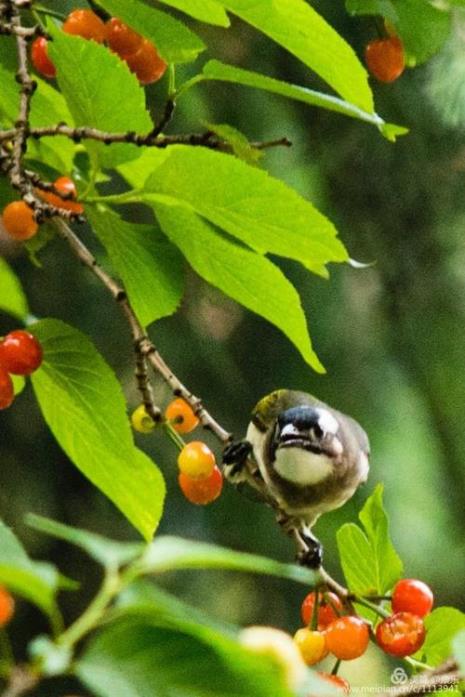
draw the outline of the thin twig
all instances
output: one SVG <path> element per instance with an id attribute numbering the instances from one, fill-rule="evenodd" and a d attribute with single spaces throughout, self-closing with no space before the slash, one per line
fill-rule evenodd
<path id="1" fill-rule="evenodd" d="M 39 677 L 37 674 L 33 673 L 25 666 L 18 666 L 13 669 L 7 686 L 0 696 L 3 697 L 20 697 L 28 693 L 35 688 L 39 681 Z"/>

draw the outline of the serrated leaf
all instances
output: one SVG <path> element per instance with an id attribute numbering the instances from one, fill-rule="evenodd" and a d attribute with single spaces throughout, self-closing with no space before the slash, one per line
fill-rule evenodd
<path id="1" fill-rule="evenodd" d="M 190 0 L 160 0 L 161 3 L 175 8 L 201 21 L 212 24 L 228 28 L 230 24 L 229 19 L 220 2 L 216 2 L 216 0 L 195 0 L 195 3 Z"/>
<path id="2" fill-rule="evenodd" d="M 23 322 L 29 313 L 28 303 L 20 282 L 16 275 L 6 261 L 0 256 L 0 309 L 5 312 L 12 315 Z"/>
<path id="3" fill-rule="evenodd" d="M 308 363 L 319 372 L 324 372 L 323 367 L 312 349 L 305 318 L 297 291 L 276 266 L 269 260 L 225 238 L 194 213 L 180 206 L 168 206 L 158 203 L 155 207 L 155 212 L 161 227 L 169 239 L 180 249 L 196 272 L 207 281 L 247 308 L 267 319 L 279 328 L 294 344 Z"/>
<path id="4" fill-rule="evenodd" d="M 103 7 L 113 16 L 120 18 L 132 28 L 153 42 L 157 50 L 167 63 L 182 63 L 194 61 L 205 48 L 204 42 L 182 23 L 166 13 L 155 9 L 138 0 L 99 0 L 99 4 Z"/>
<path id="5" fill-rule="evenodd" d="M 283 672 L 275 661 L 266 657 L 253 655 L 236 641 L 213 630 L 204 630 L 198 637 L 193 628 L 189 631 L 159 626 L 151 619 L 129 618 L 111 624 L 90 641 L 75 669 L 76 675 L 92 692 L 100 697 L 161 697 L 187 694 L 191 697 L 203 697 L 217 695 L 228 697 L 292 697 L 291 691 L 286 687 Z"/>
<path id="6" fill-rule="evenodd" d="M 4 585 L 13 592 L 23 597 L 36 605 L 52 618 L 56 612 L 55 595 L 60 585 L 60 577 L 55 567 L 49 564 L 31 561 L 27 555 L 22 545 L 11 530 L 0 520 L 0 584 Z"/>
<path id="7" fill-rule="evenodd" d="M 263 171 L 238 160 L 232 156 L 202 148 L 195 148 L 187 146 L 173 146 L 166 157 L 144 184 L 143 196 L 149 202 L 159 202 L 185 205 L 243 242 L 259 253 L 271 253 L 296 260 L 315 273 L 327 278 L 328 274 L 325 266 L 329 261 L 342 262 L 348 258 L 345 248 L 337 238 L 337 232 L 332 223 L 311 204 L 282 182 L 273 178 Z"/>
<path id="8" fill-rule="evenodd" d="M 250 0 L 221 0 L 224 7 L 244 20 L 288 50 L 330 85 L 341 96 L 365 111 L 372 113 L 374 109 L 372 95 L 368 83 L 366 71 L 349 45 L 312 7 L 302 0 L 263 0 L 259 2 L 250 2 Z"/>
<path id="9" fill-rule="evenodd" d="M 157 538 L 146 550 L 138 566 L 138 575 L 149 574 L 158 574 L 176 570 L 191 569 L 222 569 L 270 575 L 294 581 L 312 587 L 316 584 L 317 577 L 314 571 L 297 565 L 281 563 L 271 559 L 247 553 L 234 551 L 219 546 L 171 536 L 162 536 Z"/>
<path id="10" fill-rule="evenodd" d="M 87 216 L 96 234 L 108 252 L 112 264 L 122 281 L 136 315 L 143 326 L 147 326 L 156 320 L 174 313 L 181 302 L 183 291 L 183 260 L 177 249 L 152 226 L 125 222 L 113 211 L 102 206 L 93 207 L 89 205 L 85 208 Z"/>
<path id="11" fill-rule="evenodd" d="M 360 595 L 383 595 L 390 590 L 402 574 L 403 565 L 390 540 L 387 517 L 383 508 L 382 495 L 383 490 L 382 485 L 378 485 L 373 493 L 367 500 L 359 515 L 364 531 L 354 524 L 345 524 L 337 533 L 338 548 L 345 577 L 349 588 Z"/>
<path id="12" fill-rule="evenodd" d="M 134 74 L 130 72 L 125 62 L 103 45 L 64 33 L 54 28 L 53 39 L 49 47 L 49 54 L 57 69 L 57 80 L 71 112 L 76 126 L 87 126 L 110 132 L 119 132 L 134 131 L 140 133 L 150 132 L 153 124 L 145 105 L 145 93 Z M 138 157 L 139 153 L 137 146 L 126 144 L 116 144 L 108 146 L 94 141 L 84 140 L 83 142 L 90 153 L 98 157 L 102 167 L 111 167 L 123 161 Z M 124 109 L 120 108 L 124 103 Z"/>
<path id="13" fill-rule="evenodd" d="M 34 514 L 28 514 L 26 518 L 27 524 L 34 529 L 53 537 L 74 544 L 82 549 L 97 562 L 107 567 L 117 567 L 128 563 L 140 555 L 144 547 L 143 544 L 118 542 L 89 531 L 65 525 L 56 521 Z"/>
<path id="14" fill-rule="evenodd" d="M 37 88 L 31 101 L 30 125 L 35 128 L 61 122 L 72 124 L 72 118 L 63 96 L 44 80 L 35 75 L 34 79 L 37 83 Z M 0 113 L 10 124 L 14 123 L 19 112 L 19 100 L 20 88 L 14 77 L 17 69 L 16 60 L 16 50 L 13 39 L 9 37 L 2 37 L 0 44 L 0 78 L 1 90 Z M 29 138 L 26 155 L 28 159 L 37 159 L 61 172 L 70 172 L 76 149 L 75 145 L 69 138 L 59 137 L 46 137 L 37 142 Z"/>
<path id="15" fill-rule="evenodd" d="M 439 607 L 434 610 L 428 615 L 424 619 L 426 630 L 426 637 L 425 642 L 418 654 L 424 657 L 428 664 L 435 666 L 439 665 L 445 660 L 451 656 L 453 640 L 460 630 L 465 630 L 465 614 L 454 608 L 450 607 Z"/>
<path id="16" fill-rule="evenodd" d="M 115 504 L 146 540 L 150 540 L 161 516 L 165 491 L 163 479 L 158 469 L 148 457 L 134 446 L 122 392 L 116 377 L 87 337 L 77 330 L 60 321 L 48 319 L 39 322 L 30 328 L 40 341 L 44 350 L 44 361 L 41 367 L 32 377 L 33 386 L 46 422 L 60 445 L 78 469 Z"/>

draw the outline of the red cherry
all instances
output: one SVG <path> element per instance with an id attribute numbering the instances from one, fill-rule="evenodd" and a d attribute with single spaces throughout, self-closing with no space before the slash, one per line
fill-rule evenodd
<path id="1" fill-rule="evenodd" d="M 137 52 L 142 44 L 143 37 L 121 21 L 120 19 L 113 17 L 105 24 L 106 32 L 106 41 L 110 49 L 119 55 L 123 59 Z"/>
<path id="2" fill-rule="evenodd" d="M 14 609 L 15 605 L 14 600 L 10 593 L 4 587 L 0 586 L 0 627 L 2 627 L 8 623 L 12 617 L 14 613 Z"/>
<path id="3" fill-rule="evenodd" d="M 0 366 L 10 373 L 17 375 L 29 375 L 39 368 L 42 362 L 43 356 L 42 348 L 36 337 L 24 330 L 16 330 L 9 333 L 0 344 Z"/>
<path id="4" fill-rule="evenodd" d="M 337 611 L 342 612 L 342 603 L 339 597 L 334 592 L 328 592 L 324 594 L 319 592 L 318 623 L 318 629 L 324 629 L 330 623 L 338 618 Z M 315 598 L 315 593 L 312 592 L 307 595 L 302 604 L 301 611 L 302 620 L 305 625 L 310 625 L 312 621 Z"/>
<path id="5" fill-rule="evenodd" d="M 8 408 L 12 403 L 14 399 L 14 388 L 12 380 L 8 372 L 4 368 L 0 366 L 0 410 Z"/>
<path id="6" fill-rule="evenodd" d="M 328 625 L 325 631 L 326 637 L 326 643 L 329 650 L 336 658 L 343 660 L 352 660 L 357 658 L 364 654 L 367 648 L 369 641 L 369 634 L 368 627 L 365 621 L 355 616 L 345 616 L 339 618 Z"/>
<path id="7" fill-rule="evenodd" d="M 73 180 L 66 176 L 61 176 L 55 180 L 54 187 L 59 193 L 70 198 L 63 199 L 55 193 L 48 191 L 36 190 L 39 196 L 53 206 L 78 214 L 81 214 L 85 211 L 83 205 L 75 200 L 77 197 L 77 190 Z"/>
<path id="8" fill-rule="evenodd" d="M 181 472 L 178 478 L 180 487 L 185 497 L 192 503 L 199 505 L 205 505 L 210 503 L 217 499 L 221 494 L 223 483 L 223 477 L 221 472 L 216 465 L 212 473 L 209 477 L 201 479 L 193 479 Z"/>
<path id="9" fill-rule="evenodd" d="M 56 77 L 56 70 L 55 66 L 48 56 L 48 40 L 44 37 L 38 37 L 33 41 L 31 48 L 31 59 L 36 71 L 48 78 L 52 78 Z"/>
<path id="10" fill-rule="evenodd" d="M 73 35 L 77 35 L 83 38 L 95 41 L 99 43 L 103 43 L 105 39 L 105 24 L 93 11 L 86 9 L 76 9 L 69 14 L 62 27 L 64 32 Z"/>
<path id="11" fill-rule="evenodd" d="M 18 241 L 22 241 L 32 238 L 37 232 L 39 227 L 34 217 L 33 210 L 22 200 L 9 203 L 4 209 L 2 215 L 2 220 L 5 230 L 9 236 Z"/>
<path id="12" fill-rule="evenodd" d="M 365 53 L 365 59 L 369 72 L 381 82 L 389 83 L 395 81 L 403 72 L 405 68 L 405 58 L 403 44 L 398 37 L 394 36 L 383 39 L 379 39 L 372 41 L 366 46 Z"/>
<path id="13" fill-rule="evenodd" d="M 392 598 L 392 609 L 394 613 L 401 612 L 410 612 L 422 618 L 429 613 L 433 607 L 434 599 L 433 593 L 429 586 L 420 580 L 412 579 L 403 579 L 398 582 L 394 588 Z"/>
<path id="14" fill-rule="evenodd" d="M 136 76 L 141 84 L 146 85 L 159 80 L 164 74 L 167 68 L 167 64 L 159 55 L 156 49 L 152 43 L 146 39 L 143 39 L 140 47 L 137 52 L 127 57 L 126 61 L 129 68 Z"/>
<path id="15" fill-rule="evenodd" d="M 393 656 L 400 657 L 408 656 L 416 652 L 422 645 L 424 641 L 426 630 L 422 619 L 416 615 L 408 612 L 398 612 L 383 620 L 378 626 L 376 630 L 376 641 L 383 651 Z"/>

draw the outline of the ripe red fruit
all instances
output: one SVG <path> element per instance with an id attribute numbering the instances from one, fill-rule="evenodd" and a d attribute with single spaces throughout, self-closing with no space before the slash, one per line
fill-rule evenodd
<path id="1" fill-rule="evenodd" d="M 338 614 L 336 611 L 342 611 L 342 603 L 339 597 L 332 591 L 327 593 L 319 593 L 318 619 L 317 623 L 319 629 L 324 629 L 330 623 L 338 618 Z M 315 598 L 315 593 L 311 591 L 305 598 L 301 607 L 301 614 L 304 625 L 310 625 L 312 621 Z"/>
<path id="2" fill-rule="evenodd" d="M 409 612 L 398 612 L 383 620 L 378 626 L 376 630 L 376 639 L 379 646 L 387 653 L 393 656 L 400 657 L 408 656 L 416 652 L 422 645 L 424 641 L 426 630 L 422 619 L 416 615 Z"/>
<path id="3" fill-rule="evenodd" d="M 8 372 L 4 368 L 0 366 L 0 410 L 8 408 L 12 403 L 14 399 L 14 388 L 12 380 Z"/>
<path id="4" fill-rule="evenodd" d="M 3 225 L 9 236 L 18 241 L 23 241 L 31 238 L 38 232 L 38 224 L 34 218 L 32 209 L 23 201 L 15 201 L 10 203 L 4 208 L 2 216 Z"/>
<path id="5" fill-rule="evenodd" d="M 343 691 L 346 695 L 350 693 L 350 686 L 347 680 L 338 675 L 334 675 L 322 672 L 317 672 L 317 675 L 321 678 L 325 680 L 338 689 Z"/>
<path id="6" fill-rule="evenodd" d="M 31 59 L 36 71 L 48 78 L 54 78 L 56 75 L 56 70 L 55 66 L 48 56 L 48 40 L 44 37 L 38 37 L 33 41 L 31 48 Z"/>
<path id="7" fill-rule="evenodd" d="M 0 586 L 0 628 L 7 624 L 12 617 L 13 616 L 15 603 L 13 598 L 9 592 L 5 588 Z"/>
<path id="8" fill-rule="evenodd" d="M 146 39 L 143 39 L 139 49 L 133 54 L 127 57 L 126 61 L 129 68 L 136 76 L 141 84 L 146 85 L 159 80 L 164 74 L 167 68 L 167 64 L 159 55 L 156 49 L 152 43 Z"/>
<path id="9" fill-rule="evenodd" d="M 192 503 L 199 505 L 205 505 L 210 503 L 217 499 L 221 493 L 223 482 L 223 477 L 221 472 L 216 465 L 212 473 L 209 477 L 201 479 L 194 479 L 181 472 L 178 478 L 180 487 L 185 497 Z"/>
<path id="10" fill-rule="evenodd" d="M 39 368 L 42 362 L 43 356 L 42 348 L 36 337 L 24 330 L 16 330 L 9 333 L 0 344 L 0 366 L 10 373 L 17 375 L 29 375 Z"/>
<path id="11" fill-rule="evenodd" d="M 367 648 L 369 641 L 369 633 L 367 623 L 360 618 L 353 616 L 345 616 L 339 618 L 327 626 L 326 631 L 326 641 L 328 649 L 337 658 L 343 660 L 352 660 L 357 658 L 364 654 Z"/>
<path id="12" fill-rule="evenodd" d="M 177 398 L 169 404 L 165 412 L 165 418 L 172 423 L 171 424 L 178 433 L 188 433 L 195 429 L 199 423 L 199 419 L 190 406 L 183 398 Z"/>
<path id="13" fill-rule="evenodd" d="M 61 176 L 55 180 L 54 185 L 55 189 L 61 194 L 71 198 L 63 199 L 58 195 L 52 192 L 38 190 L 37 192 L 39 196 L 53 206 L 78 214 L 81 214 L 85 211 L 83 205 L 75 200 L 77 197 L 77 190 L 73 180 L 66 176 Z"/>
<path id="14" fill-rule="evenodd" d="M 93 11 L 86 9 L 76 9 L 71 12 L 63 24 L 62 28 L 65 33 L 79 36 L 86 39 L 91 39 L 99 43 L 103 43 L 105 39 L 105 24 Z"/>
<path id="15" fill-rule="evenodd" d="M 412 579 L 403 579 L 398 582 L 394 588 L 392 598 L 392 609 L 394 613 L 401 612 L 410 612 L 422 618 L 429 613 L 433 607 L 434 599 L 433 593 L 429 586 L 420 580 Z"/>
<path id="16" fill-rule="evenodd" d="M 106 41 L 110 49 L 118 54 L 123 59 L 137 52 L 142 45 L 143 37 L 121 21 L 120 19 L 113 17 L 105 24 L 106 32 Z"/>
<path id="17" fill-rule="evenodd" d="M 389 83 L 395 81 L 403 72 L 405 68 L 405 55 L 402 41 L 397 36 L 393 36 L 383 39 L 379 39 L 372 41 L 366 46 L 365 53 L 365 59 L 369 72 L 381 82 Z"/>

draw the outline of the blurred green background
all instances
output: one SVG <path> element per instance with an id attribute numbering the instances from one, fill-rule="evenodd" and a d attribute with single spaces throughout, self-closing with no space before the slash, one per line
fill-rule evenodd
<path id="1" fill-rule="evenodd" d="M 465 406 L 465 185 L 465 143 L 461 115 L 465 110 L 460 93 L 465 80 L 465 20 L 458 13 L 450 40 L 439 56 L 390 85 L 372 84 L 379 113 L 387 120 L 410 127 L 410 134 L 392 145 L 365 124 L 256 91 L 218 83 L 199 87 L 183 98 L 169 132 L 198 131 L 202 121 L 233 124 L 253 140 L 289 136 L 294 147 L 267 152 L 262 165 L 306 196 L 334 221 L 353 259 L 375 264 L 363 270 L 333 265 L 330 282 L 310 276 L 294 263 L 278 262 L 301 293 L 316 349 L 328 372 L 323 378 L 311 372 L 288 341 L 270 325 L 242 309 L 186 271 L 186 299 L 177 315 L 152 327 L 150 333 L 172 368 L 225 426 L 239 436 L 244 433 L 251 408 L 260 397 L 279 386 L 309 391 L 359 420 L 370 436 L 372 451 L 370 480 L 344 508 L 321 519 L 316 529 L 324 544 L 327 569 L 340 576 L 334 534 L 343 521 L 352 521 L 375 483 L 383 480 L 393 539 L 405 563 L 406 575 L 421 578 L 433 586 L 439 604 L 452 604 L 464 610 L 465 434 L 462 411 Z M 69 620 L 83 607 L 98 583 L 98 570 L 75 549 L 32 533 L 22 521 L 29 510 L 124 540 L 136 537 L 119 512 L 74 469 L 47 432 L 29 387 L 11 410 L 0 412 L 1 454 L 0 512 L 3 519 L 17 531 L 33 556 L 54 560 L 64 573 L 82 582 L 81 592 L 63 594 L 63 603 Z M 56 240 L 41 254 L 42 268 L 35 268 L 21 250 L 2 243 L 1 249 L 23 280 L 35 315 L 58 317 L 79 327 L 93 338 L 123 381 L 130 410 L 138 404 L 133 381 L 132 351 L 126 327 L 110 299 L 91 276 L 76 263 L 62 243 Z M 227 487 L 221 499 L 209 508 L 197 508 L 186 502 L 177 488 L 174 446 L 161 433 L 140 438 L 140 445 L 157 461 L 167 478 L 168 496 L 160 531 L 213 542 L 290 561 L 295 550 L 275 525 L 272 513 Z M 241 624 L 264 623 L 294 631 L 299 626 L 299 607 L 306 589 L 284 582 L 229 573 L 195 572 L 163 578 L 163 584 L 215 615 Z M 210 55 L 302 85 L 324 88 L 300 63 L 237 20 L 229 31 L 194 25 L 210 46 Z M 313 4 L 362 55 L 364 44 L 377 33 L 372 20 L 348 18 L 342 3 L 322 0 Z M 353 666 L 347 665 L 341 672 L 355 684 L 375 684 L 387 679 L 391 669 L 375 651 Z M 23 602 L 11 629 L 18 652 L 24 651 L 25 638 L 45 629 L 41 616 Z M 150 107 L 159 114 L 166 83 L 148 91 Z M 156 381 L 157 397 L 163 407 L 171 397 L 161 381 Z M 0 316 L 0 333 L 14 327 L 9 317 Z M 72 7 L 70 2 L 60 3 L 60 11 Z"/>

